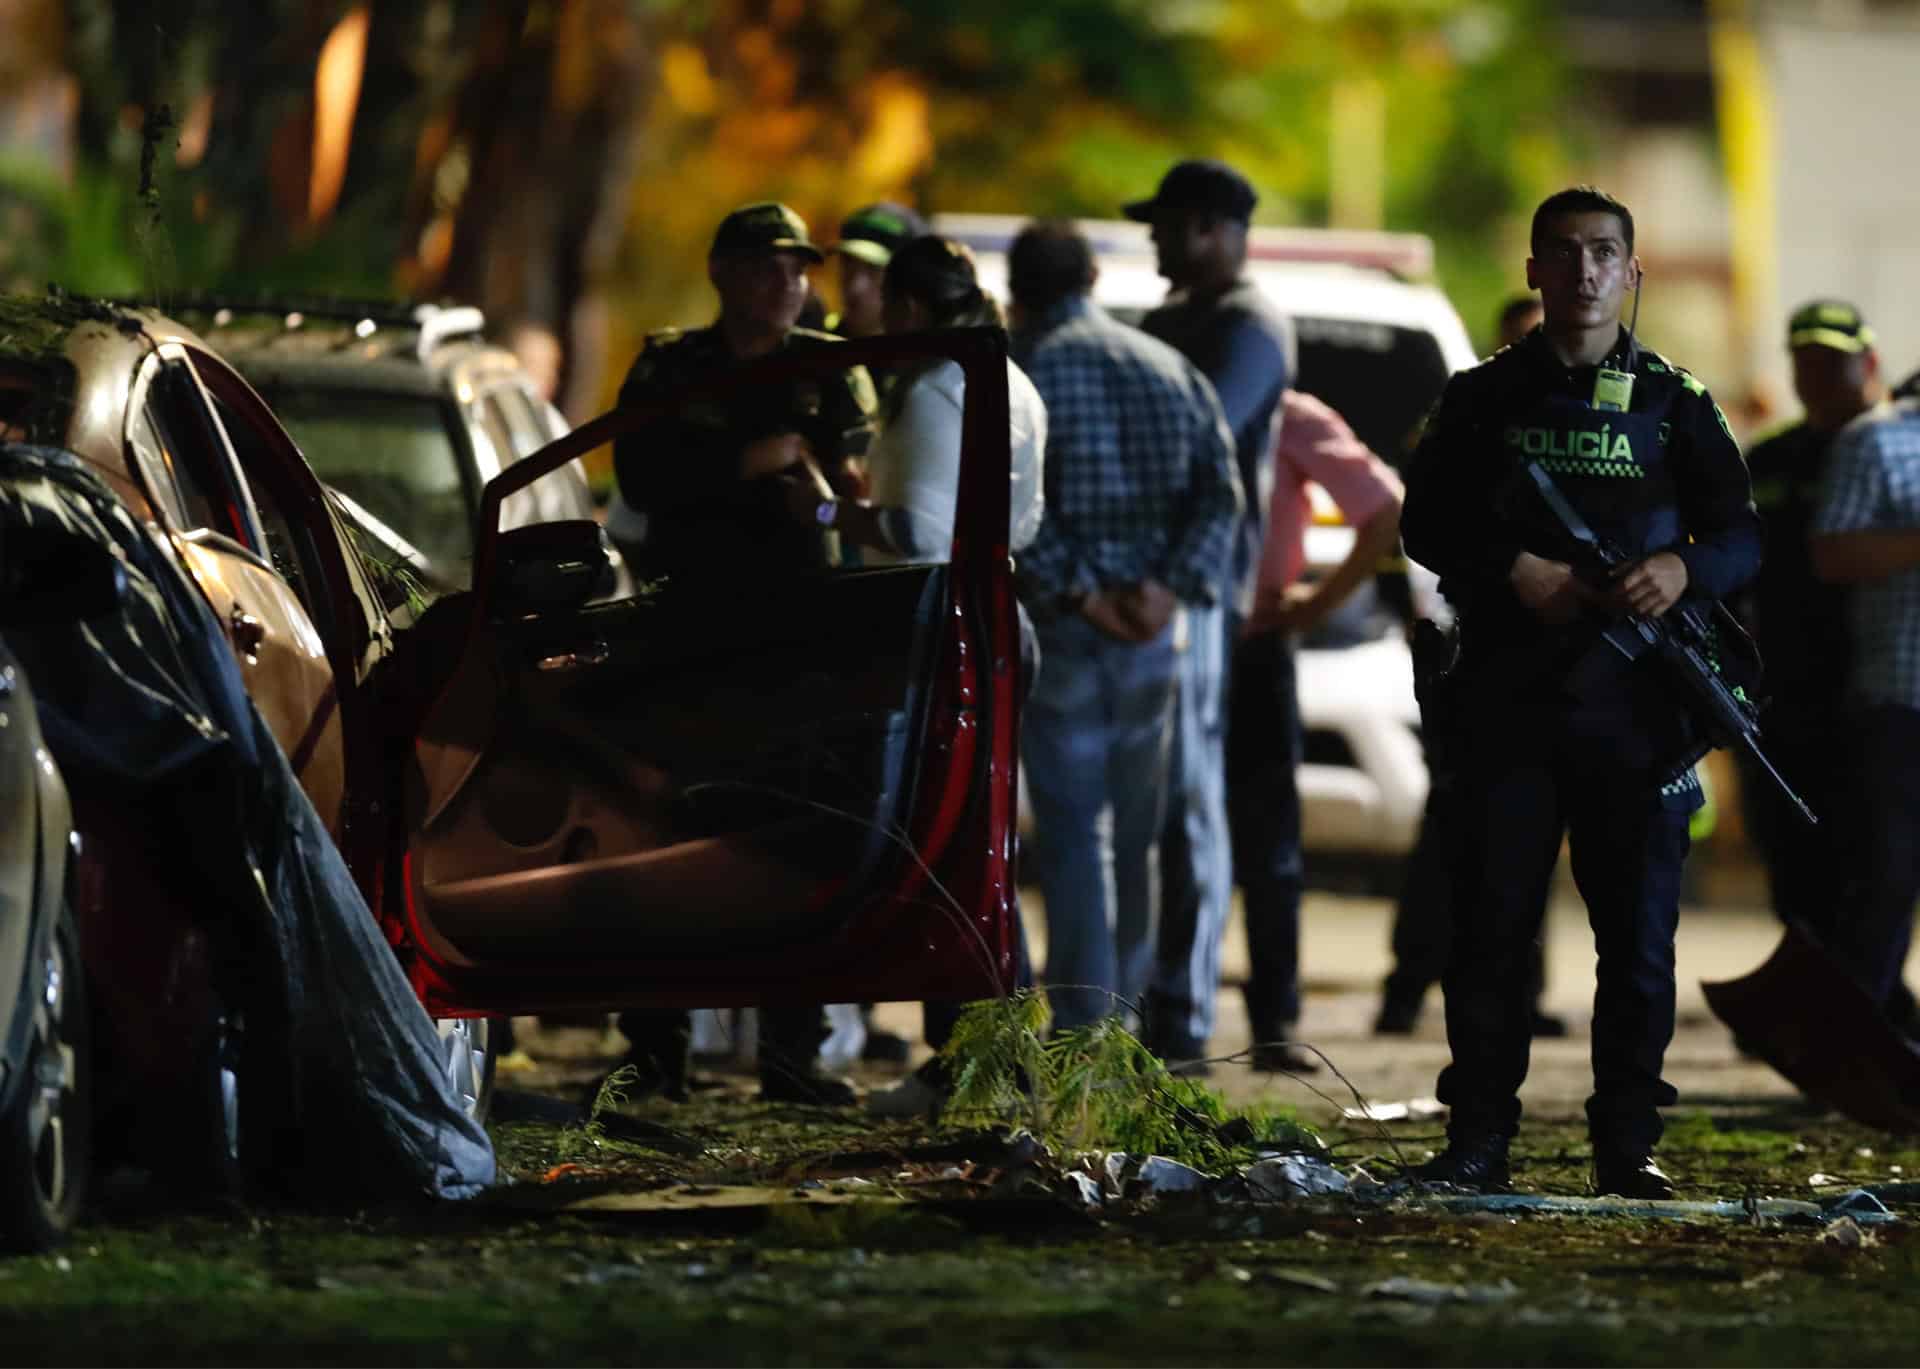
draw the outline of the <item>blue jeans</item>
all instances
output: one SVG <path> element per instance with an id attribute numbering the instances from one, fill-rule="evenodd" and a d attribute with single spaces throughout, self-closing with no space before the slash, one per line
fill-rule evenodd
<path id="1" fill-rule="evenodd" d="M 1304 880 L 1297 770 L 1304 752 L 1298 711 L 1296 665 L 1291 641 L 1284 633 L 1268 632 L 1239 642 L 1233 656 L 1228 731 L 1228 788 L 1234 876 L 1241 888 L 1250 962 L 1246 996 L 1254 1042 L 1271 1041 L 1287 1037 L 1300 1012 L 1298 973 L 1299 916 Z"/>
<path id="2" fill-rule="evenodd" d="M 1035 863 L 1047 910 L 1048 945 L 1045 972 L 1056 1027 L 1073 1028 L 1128 1008 L 1146 989 L 1154 956 L 1159 832 L 1164 814 L 1177 662 L 1171 627 L 1146 645 L 1125 644 L 1109 638 L 1076 614 L 1037 624 L 1044 665 L 1023 714 L 1022 752 L 1036 827 Z"/>
<path id="3" fill-rule="evenodd" d="M 1181 654 L 1167 809 L 1161 841 L 1162 903 L 1156 962 L 1148 1014 L 1151 1045 L 1173 1056 L 1198 1054 L 1212 1034 L 1223 938 L 1231 903 L 1234 875 L 1228 823 L 1226 760 L 1228 662 L 1239 619 L 1220 607 L 1188 607 L 1187 646 Z"/>

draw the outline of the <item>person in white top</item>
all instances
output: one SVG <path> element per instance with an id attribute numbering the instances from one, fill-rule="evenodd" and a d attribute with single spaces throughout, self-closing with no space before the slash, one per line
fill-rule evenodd
<path id="1" fill-rule="evenodd" d="M 864 500 L 823 500 L 819 481 L 795 488 L 792 511 L 796 518 L 835 527 L 844 543 L 859 548 L 861 564 L 941 563 L 950 559 L 958 491 L 965 380 L 956 362 L 942 359 L 895 374 L 881 406 L 879 432 L 868 453 L 869 486 Z M 893 251 L 882 284 L 886 332 L 900 333 L 969 326 L 1006 326 L 998 303 L 979 287 L 973 258 L 963 244 L 927 234 Z M 1024 371 L 1009 361 L 1007 371 L 1011 447 L 1009 547 L 1017 554 L 1035 539 L 1043 514 L 1042 467 L 1047 429 L 1046 405 Z M 869 1095 L 869 1111 L 889 1117 L 937 1113 L 948 1095 L 950 1082 L 944 1061 L 937 1055 L 896 1086 Z M 950 1038 L 962 1004 L 931 1001 L 923 1005 L 925 1039 L 938 1052 Z M 1023 608 L 1020 622 L 1024 682 L 1030 686 L 1037 655 L 1036 639 Z M 1019 947 L 1020 987 L 1032 983 L 1024 937 Z"/>
<path id="2" fill-rule="evenodd" d="M 844 543 L 860 547 L 862 565 L 944 562 L 950 558 L 958 485 L 965 381 L 958 364 L 941 359 L 896 376 L 881 407 L 879 432 L 868 452 L 869 487 L 864 500 L 823 499 L 817 486 L 797 482 L 792 500 L 795 518 L 834 527 Z M 883 308 L 888 333 L 983 325 L 1005 327 L 999 304 L 979 287 L 972 254 L 959 242 L 928 234 L 893 252 L 883 281 Z M 1011 440 L 1010 546 L 1016 554 L 1033 540 L 1043 518 L 1042 465 L 1047 426 L 1045 404 L 1025 373 L 1010 361 L 1007 366 Z"/>

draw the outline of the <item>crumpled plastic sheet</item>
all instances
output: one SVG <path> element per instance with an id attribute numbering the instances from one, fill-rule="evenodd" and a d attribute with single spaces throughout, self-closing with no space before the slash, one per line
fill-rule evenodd
<path id="1" fill-rule="evenodd" d="M 76 457 L 56 448 L 0 444 L 0 539 L 13 527 L 59 527 L 114 549 L 125 569 L 129 588 L 119 612 L 77 624 L 8 630 L 8 643 L 27 668 L 46 741 L 72 787 L 121 794 L 179 856 L 216 935 L 225 921 L 241 928 L 253 955 L 251 1004 L 266 1004 L 285 1045 L 284 1077 L 251 1085 L 285 1088 L 287 1112 L 273 1132 L 280 1185 L 309 1194 L 471 1196 L 493 1182 L 496 1162 L 486 1134 L 454 1097 L 437 1035 L 322 821 L 245 691 L 243 677 L 210 606 L 171 552 Z M 264 1025 L 249 1015 L 249 1035 Z"/>

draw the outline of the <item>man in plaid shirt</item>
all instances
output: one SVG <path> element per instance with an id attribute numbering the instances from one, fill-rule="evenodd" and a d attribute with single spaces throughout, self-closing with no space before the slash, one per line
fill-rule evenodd
<path id="1" fill-rule="evenodd" d="M 1038 835 L 1037 863 L 1048 912 L 1047 975 L 1056 1026 L 1080 1026 L 1137 1002 L 1152 972 L 1158 902 L 1157 849 L 1165 802 L 1182 605 L 1216 605 L 1224 592 L 1243 504 L 1230 430 L 1210 382 L 1174 349 L 1110 318 L 1088 299 L 1095 273 L 1090 246 L 1070 224 L 1046 223 L 1024 229 L 1009 251 L 1009 274 L 1016 314 L 1014 354 L 1047 402 L 1046 517 L 1018 565 L 1020 590 L 1036 622 L 1043 663 L 1023 717 L 1023 753 Z"/>
<path id="2" fill-rule="evenodd" d="M 1830 948 L 1856 975 L 1883 1012 L 1905 999 L 1899 992 L 1920 885 L 1920 398 L 1868 410 L 1836 437 L 1820 502 L 1812 524 L 1810 551 L 1814 571 L 1822 580 L 1851 586 L 1848 617 L 1853 657 L 1846 698 L 1852 711 L 1852 775 L 1858 810 L 1844 817 L 1858 849 L 1852 865 L 1858 897 L 1844 901 L 1830 933 Z M 1920 1036 L 1920 1026 L 1910 1016 L 1892 1023 L 1910 1037 Z"/>

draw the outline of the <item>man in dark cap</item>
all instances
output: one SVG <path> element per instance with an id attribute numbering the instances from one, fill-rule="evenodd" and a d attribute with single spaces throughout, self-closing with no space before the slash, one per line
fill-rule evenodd
<path id="1" fill-rule="evenodd" d="M 649 521 L 641 559 L 654 574 L 690 573 L 753 582 L 765 573 L 824 568 L 831 561 L 827 529 L 797 526 L 787 514 L 787 482 L 804 474 L 809 462 L 837 486 L 852 481 L 871 434 L 874 396 L 866 371 L 856 366 L 827 380 L 803 377 L 723 399 L 690 400 L 675 417 L 617 442 L 614 466 L 625 502 Z M 808 289 L 807 271 L 824 259 L 797 213 L 780 203 L 743 206 L 723 219 L 713 239 L 707 270 L 720 299 L 719 318 L 706 328 L 651 333 L 621 388 L 621 405 L 674 397 L 691 382 L 786 348 L 832 346 L 837 338 L 795 326 Z"/>
<path id="2" fill-rule="evenodd" d="M 826 568 L 833 554 L 826 526 L 797 525 L 788 513 L 791 481 L 827 478 L 836 493 L 851 493 L 870 434 L 875 395 L 866 372 L 858 366 L 821 376 L 801 377 L 683 403 L 673 415 L 615 442 L 615 465 L 621 496 L 648 524 L 639 555 L 646 572 L 673 578 L 726 579 L 748 587 L 768 577 Z M 707 328 L 651 334 L 619 392 L 622 407 L 675 399 L 686 385 L 786 349 L 837 346 L 839 339 L 795 326 L 808 292 L 807 270 L 824 259 L 799 215 L 783 204 L 766 202 L 744 206 L 724 218 L 713 239 L 707 270 L 720 299 L 719 318 Z M 848 1085 L 818 1073 L 814 1059 L 824 1035 L 818 1006 L 763 1008 L 759 1068 L 764 1098 L 845 1105 L 854 1098 Z M 622 1014 L 620 1025 L 632 1044 L 628 1060 L 638 1072 L 637 1091 L 685 1095 L 690 1031 L 686 1012 Z"/>
<path id="3" fill-rule="evenodd" d="M 879 202 L 856 210 L 842 221 L 833 251 L 838 261 L 841 310 L 827 321 L 828 330 L 848 338 L 863 338 L 883 333 L 882 281 L 893 252 L 929 230 L 924 220 L 911 209 L 889 202 Z"/>
<path id="4" fill-rule="evenodd" d="M 1153 198 L 1125 205 L 1127 217 L 1150 224 L 1160 270 L 1173 288 L 1168 301 L 1143 319 L 1142 328 L 1178 349 L 1213 383 L 1232 431 L 1238 472 L 1246 500 L 1226 571 L 1227 591 L 1218 607 L 1190 607 L 1188 640 L 1181 666 L 1174 773 L 1163 840 L 1163 904 L 1156 972 L 1147 1011 L 1149 1043 L 1169 1060 L 1200 1059 L 1212 1030 L 1222 941 L 1235 875 L 1242 886 L 1252 966 L 1247 992 L 1257 1069 L 1312 1069 L 1311 1058 L 1282 1043 L 1298 1014 L 1298 909 L 1302 885 L 1296 768 L 1300 748 L 1290 634 L 1311 626 L 1303 614 L 1241 641 L 1262 548 L 1274 479 L 1273 417 L 1296 366 L 1292 324 L 1245 274 L 1249 220 L 1258 198 L 1246 177 L 1220 161 L 1182 160 L 1165 174 Z M 1231 740 L 1237 726 L 1262 744 L 1234 750 Z"/>
<path id="5" fill-rule="evenodd" d="M 1882 398 L 1873 332 L 1853 305 L 1818 299 L 1795 311 L 1786 328 L 1796 392 L 1805 410 L 1802 418 L 1758 442 L 1747 452 L 1754 500 L 1762 521 L 1767 555 L 1739 606 L 1765 660 L 1771 702 L 1765 722 L 1769 754 L 1823 820 L 1817 827 L 1805 823 L 1743 753 L 1735 752 L 1742 765 L 1742 798 L 1756 842 L 1766 863 L 1774 909 L 1782 919 L 1821 934 L 1828 930 L 1834 879 L 1846 862 L 1840 843 L 1847 825 L 1838 815 L 1848 786 L 1843 703 L 1848 676 L 1847 586 L 1823 583 L 1814 572 L 1808 537 L 1837 433 Z"/>

